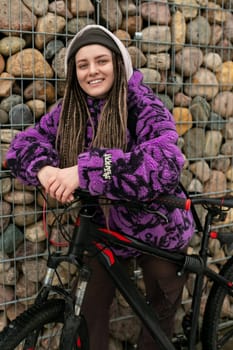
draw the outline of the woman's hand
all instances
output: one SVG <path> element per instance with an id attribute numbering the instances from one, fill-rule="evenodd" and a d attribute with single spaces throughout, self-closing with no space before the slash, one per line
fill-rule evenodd
<path id="1" fill-rule="evenodd" d="M 67 168 L 62 169 L 50 166 L 45 166 L 38 172 L 37 176 L 41 184 L 44 188 L 47 194 L 59 201 L 63 203 L 70 202 L 74 199 L 73 193 L 79 186 L 78 168 L 76 164 L 75 166 Z"/>

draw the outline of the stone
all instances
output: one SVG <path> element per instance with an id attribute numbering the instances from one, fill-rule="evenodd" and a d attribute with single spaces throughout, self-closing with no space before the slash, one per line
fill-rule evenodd
<path id="1" fill-rule="evenodd" d="M 15 137 L 19 132 L 18 130 L 12 129 L 4 129 L 2 130 L 1 131 L 0 138 L 1 142 L 5 143 L 9 143 L 10 144 Z"/>
<path id="2" fill-rule="evenodd" d="M 4 70 L 5 66 L 5 62 L 4 58 L 0 52 L 0 75 Z"/>
<path id="3" fill-rule="evenodd" d="M 222 144 L 221 148 L 221 152 L 223 155 L 232 156 L 233 152 L 233 145 L 232 140 L 226 140 L 225 143 Z"/>
<path id="4" fill-rule="evenodd" d="M 211 174 L 211 170 L 208 164 L 205 160 L 199 160 L 201 161 L 197 161 L 191 164 L 190 165 L 190 169 L 197 178 L 203 183 L 209 180 Z"/>
<path id="5" fill-rule="evenodd" d="M 31 205 L 25 205 L 21 204 L 21 205 L 18 204 L 14 206 L 14 210 L 13 215 L 15 222 L 15 224 L 21 227 L 25 225 L 29 225 L 33 223 L 38 220 L 41 216 L 41 214 L 38 209 L 39 208 L 35 208 L 35 206 Z"/>
<path id="6" fill-rule="evenodd" d="M 198 95 L 205 98 L 208 101 L 212 99 L 216 96 L 219 91 L 219 85 L 216 77 L 214 73 L 209 70 L 204 68 L 200 68 L 197 72 L 193 74 L 191 78 L 186 81 L 187 84 L 185 85 L 184 92 L 188 95 L 192 97 Z"/>
<path id="7" fill-rule="evenodd" d="M 130 35 L 133 36 L 135 35 L 135 32 L 139 32 L 142 30 L 143 22 L 142 17 L 140 16 L 128 16 L 125 18 L 123 18 L 121 27 L 126 33 L 127 34 L 124 34 L 129 36 L 128 41 L 129 43 L 131 40 Z M 120 29 L 119 29 L 114 32 L 115 36 L 116 34 Z"/>
<path id="8" fill-rule="evenodd" d="M 54 85 L 50 82 L 47 81 L 45 82 L 41 80 L 35 80 L 26 87 L 24 91 L 24 96 L 26 100 L 34 99 L 38 99 L 50 104 L 55 102 L 55 89 Z"/>
<path id="9" fill-rule="evenodd" d="M 11 189 L 11 179 L 9 178 L 2 178 L 4 179 L 0 179 L 0 190 L 3 196 L 6 192 L 7 194 Z"/>
<path id="10" fill-rule="evenodd" d="M 211 157 L 217 156 L 219 153 L 221 146 L 223 137 L 221 132 L 216 130 L 208 130 L 206 133 L 206 141 L 204 151 L 204 156 Z"/>
<path id="11" fill-rule="evenodd" d="M 35 243 L 38 242 L 44 241 L 46 238 L 45 230 L 44 229 L 44 225 L 43 221 L 38 221 L 34 224 L 28 225 L 25 230 L 25 238 L 30 241 Z"/>
<path id="12" fill-rule="evenodd" d="M 215 193 L 215 197 L 217 192 L 218 196 L 223 195 L 226 191 L 226 177 L 224 173 L 220 171 L 214 170 L 212 170 L 210 178 L 204 185 L 204 192 L 207 193 Z"/>
<path id="13" fill-rule="evenodd" d="M 52 67 L 54 71 L 59 78 L 65 78 L 65 74 L 64 65 L 65 60 L 66 48 L 62 48 L 58 53 L 56 53 L 52 61 Z"/>
<path id="14" fill-rule="evenodd" d="M 8 256 L 5 252 L 0 251 L 0 272 L 1 274 L 5 273 L 10 270 L 11 265 L 10 260 Z"/>
<path id="15" fill-rule="evenodd" d="M 12 107 L 23 102 L 22 96 L 15 94 L 13 94 L 8 97 L 5 98 L 4 97 L 0 103 L 0 108 L 6 112 L 8 113 Z"/>
<path id="16" fill-rule="evenodd" d="M 37 291 L 37 284 L 34 282 L 28 279 L 27 279 L 25 275 L 21 275 L 17 282 L 16 286 L 15 291 L 17 298 L 23 299 L 26 298 L 33 296 Z M 35 264 L 36 266 L 36 263 Z"/>
<path id="17" fill-rule="evenodd" d="M 122 15 L 121 9 L 118 3 L 118 0 L 117 2 L 114 0 L 101 0 L 100 15 L 102 19 L 106 24 L 108 28 L 112 31 L 114 31 L 120 26 L 121 26 L 123 16 Z"/>
<path id="18" fill-rule="evenodd" d="M 45 114 L 46 110 L 46 105 L 45 101 L 43 101 L 38 99 L 34 99 L 26 102 L 26 104 L 30 109 L 33 114 L 33 118 L 34 116 L 36 120 L 38 119 Z"/>
<path id="19" fill-rule="evenodd" d="M 9 74 L 16 76 L 27 78 L 33 77 L 34 78 L 46 78 L 48 79 L 53 77 L 54 73 L 52 69 L 48 63 L 43 56 L 41 52 L 36 49 L 31 48 L 27 48 L 9 57 L 7 61 L 6 70 Z"/>
<path id="20" fill-rule="evenodd" d="M 1 214 L 0 219 L 0 233 L 3 233 L 8 226 L 10 221 L 11 207 L 11 205 L 7 202 L 3 200 L 1 200 L 0 203 L 0 210 Z"/>
<path id="21" fill-rule="evenodd" d="M 155 88 L 158 82 L 160 81 L 161 77 L 159 71 L 147 68 L 140 68 L 141 73 L 142 71 L 143 77 L 143 81 L 151 86 L 151 88 Z"/>
<path id="22" fill-rule="evenodd" d="M 145 66 L 146 62 L 147 62 L 147 58 L 146 57 L 140 49 L 135 46 L 129 46 L 128 49 L 128 51 L 130 55 L 133 67 L 137 67 L 140 68 L 144 66 Z"/>
<path id="23" fill-rule="evenodd" d="M 181 11 L 177 11 L 172 15 L 171 24 L 171 28 L 172 42 L 174 46 L 173 46 L 176 52 L 183 48 L 184 44 L 185 44 L 186 32 L 186 23 L 184 15 Z"/>
<path id="24" fill-rule="evenodd" d="M 219 154 L 218 156 L 214 158 L 211 164 L 213 169 L 215 169 L 223 172 L 224 173 L 228 170 L 231 162 L 230 163 L 230 158 L 227 158 L 223 155 Z"/>
<path id="25" fill-rule="evenodd" d="M 45 48 L 44 55 L 47 60 L 52 59 L 57 52 L 58 52 L 64 47 L 64 43 L 60 40 L 52 40 L 50 41 L 49 41 Z"/>
<path id="26" fill-rule="evenodd" d="M 199 45 L 205 45 L 205 46 L 209 44 L 211 36 L 211 29 L 210 25 L 208 21 L 205 17 L 199 16 L 188 23 L 187 22 L 186 35 L 186 42 L 191 44 L 194 45 L 198 44 Z"/>
<path id="27" fill-rule="evenodd" d="M 23 240 L 24 239 L 24 235 L 23 234 L 19 228 L 13 224 L 10 223 L 6 230 L 2 233 L 0 243 L 0 250 L 8 254 L 13 253 L 14 251 Z"/>
<path id="28" fill-rule="evenodd" d="M 190 103 L 191 105 L 192 98 L 188 96 L 181 92 L 177 92 L 179 93 L 175 94 L 174 100 L 174 104 L 175 106 L 184 107 L 189 107 Z"/>
<path id="29" fill-rule="evenodd" d="M 121 40 L 123 44 L 127 47 L 131 44 L 131 38 L 129 33 L 124 30 L 120 29 L 119 29 L 115 31 L 114 34 L 117 38 Z"/>
<path id="30" fill-rule="evenodd" d="M 12 287 L 8 286 L 0 285 L 0 310 L 4 310 L 5 306 L 3 305 L 6 304 L 14 300 L 14 289 Z"/>
<path id="31" fill-rule="evenodd" d="M 71 19 L 73 16 L 71 12 L 69 10 L 67 6 L 67 3 L 62 0 L 57 0 L 50 3 L 49 4 L 48 8 L 49 12 L 51 12 L 68 19 Z"/>
<path id="32" fill-rule="evenodd" d="M 48 0 L 23 0 L 25 5 L 37 16 L 42 16 L 48 11 L 48 7 L 49 3 Z"/>
<path id="33" fill-rule="evenodd" d="M 233 92 L 227 91 L 223 91 L 225 92 L 219 92 L 214 98 L 211 103 L 211 107 L 213 112 L 217 113 L 219 115 L 224 118 L 228 118 L 232 117 L 233 113 Z"/>
<path id="34" fill-rule="evenodd" d="M 203 54 L 201 50 L 197 47 L 193 46 L 194 47 L 188 46 L 186 47 L 185 47 L 175 55 L 175 65 L 176 69 L 180 74 L 181 72 L 184 77 L 189 77 L 191 76 L 198 71 L 203 62 Z"/>
<path id="35" fill-rule="evenodd" d="M 218 71 L 221 67 L 222 64 L 222 60 L 219 54 L 212 52 L 210 52 L 205 55 L 204 56 L 203 61 L 205 65 L 205 67 L 213 71 L 214 72 Z"/>
<path id="36" fill-rule="evenodd" d="M 205 132 L 203 128 L 196 128 L 194 127 L 187 131 L 184 135 L 184 139 L 185 143 L 183 148 L 187 158 L 196 158 L 203 157 L 205 142 Z"/>
<path id="37" fill-rule="evenodd" d="M 222 26 L 219 25 L 215 23 L 211 25 L 211 34 L 210 43 L 208 44 L 215 46 L 220 40 L 223 34 L 223 30 Z"/>
<path id="38" fill-rule="evenodd" d="M 193 178 L 187 188 L 188 190 L 188 192 L 193 193 L 203 193 L 203 186 L 200 180 L 194 178 L 194 180 Z"/>
<path id="39" fill-rule="evenodd" d="M 25 104 L 18 104 L 11 108 L 9 112 L 9 116 L 10 122 L 13 128 L 17 129 L 21 129 L 24 128 L 33 123 L 33 116 L 31 111 L 29 107 Z"/>
<path id="40" fill-rule="evenodd" d="M 176 124 L 176 129 L 179 135 L 180 136 L 184 135 L 188 130 L 192 128 L 192 116 L 188 108 L 180 107 L 174 107 L 172 113 L 173 114 Z"/>
<path id="41" fill-rule="evenodd" d="M 45 276 L 47 269 L 46 260 L 37 257 L 36 259 L 26 260 L 22 263 L 22 271 L 27 281 L 30 281 L 35 283 L 42 282 Z"/>
<path id="42" fill-rule="evenodd" d="M 226 14 L 224 10 L 218 4 L 209 1 L 208 4 L 208 9 L 204 9 L 203 12 L 203 16 L 204 16 L 208 19 L 209 23 L 214 24 L 221 24 L 225 22 L 226 20 Z"/>
<path id="43" fill-rule="evenodd" d="M 10 95 L 11 94 L 13 85 L 15 81 L 14 77 L 8 73 L 4 72 L 1 75 L 0 73 L 0 78 L 1 82 L 0 87 L 0 97 L 6 97 Z"/>
<path id="44" fill-rule="evenodd" d="M 223 62 L 221 66 L 216 73 L 217 80 L 218 80 L 221 91 L 230 91 L 232 90 L 233 82 L 233 62 L 231 61 L 226 61 L 228 62 Z"/>
<path id="45" fill-rule="evenodd" d="M 17 272 L 16 267 L 10 267 L 8 271 L 4 271 L 0 273 L 0 284 L 3 284 L 9 286 L 15 286 L 17 282 L 18 276 L 18 270 Z"/>
<path id="46" fill-rule="evenodd" d="M 4 200 L 5 200 L 10 203 L 15 204 L 22 204 L 20 203 L 30 204 L 34 202 L 35 198 L 33 193 L 29 191 L 23 190 L 25 191 L 20 191 L 14 190 L 16 191 L 8 192 L 8 193 L 4 195 Z"/>
<path id="47" fill-rule="evenodd" d="M 208 102 L 203 98 L 199 96 L 195 96 L 192 101 L 189 109 L 192 115 L 194 124 L 198 127 L 203 127 L 204 129 L 208 122 L 210 114 L 210 106 Z"/>
<path id="48" fill-rule="evenodd" d="M 32 31 L 35 27 L 37 22 L 37 18 L 23 2 L 18 0 L 1 0 L 0 13 L 0 27 L 2 32 L 6 32 L 7 36 L 9 33 L 9 29 L 13 32 L 10 34 L 14 35 L 14 30 L 17 36 L 20 29 L 23 32 Z"/>
<path id="49" fill-rule="evenodd" d="M 147 52 L 153 53 L 166 52 L 170 49 L 171 45 L 171 34 L 170 27 L 165 25 L 159 25 L 161 26 L 154 25 L 150 25 L 152 26 L 147 27 L 142 30 L 142 35 L 143 41 L 141 45 L 142 50 L 144 53 Z"/>
<path id="50" fill-rule="evenodd" d="M 129 15 L 127 16 L 132 16 L 136 15 L 137 11 L 137 7 L 134 2 L 133 0 L 128 0 L 126 3 L 125 0 L 120 0 L 119 3 L 121 11 L 124 16 Z"/>
<path id="51" fill-rule="evenodd" d="M 171 62 L 170 61 L 170 55 L 167 53 L 160 53 L 156 54 L 149 54 L 145 57 L 147 57 L 147 67 L 150 68 L 158 70 L 169 70 Z"/>
<path id="52" fill-rule="evenodd" d="M 47 43 L 51 40 L 55 40 L 55 36 L 54 33 L 62 33 L 63 29 L 65 28 L 66 22 L 64 18 L 64 17 L 58 15 L 53 13 L 48 12 L 47 14 L 46 14 L 42 17 L 38 17 L 38 20 L 36 28 L 35 40 L 35 44 L 37 49 L 42 49 L 46 43 Z"/>
<path id="53" fill-rule="evenodd" d="M 171 17 L 168 4 L 164 1 L 160 1 L 162 2 L 143 2 L 140 6 L 140 10 L 143 21 L 144 20 L 150 23 L 154 24 L 154 23 L 162 25 L 166 25 L 170 24 L 171 18 Z"/>
<path id="54" fill-rule="evenodd" d="M 223 130 L 225 125 L 225 120 L 218 114 L 214 112 L 210 112 L 210 115 L 209 122 L 207 123 L 207 127 L 212 130 Z"/>
<path id="55" fill-rule="evenodd" d="M 0 40 L 0 53 L 5 56 L 9 56 L 14 54 L 18 52 L 23 49 L 26 45 L 26 43 L 24 39 L 16 36 L 11 36 L 7 37 L 4 37 L 4 38 Z"/>
<path id="56" fill-rule="evenodd" d="M 36 244 L 27 240 L 24 240 L 17 248 L 15 254 L 15 255 L 17 258 L 24 257 L 31 257 L 31 256 L 44 254 L 45 250 L 45 242 L 37 242 Z"/>
<path id="57" fill-rule="evenodd" d="M 70 0 L 69 2 L 70 6 L 69 9 L 74 16 L 83 17 L 89 16 L 94 13 L 94 7 L 91 1 L 89 0 L 79 0 L 78 2 L 75 0 Z"/>
<path id="58" fill-rule="evenodd" d="M 3 105 L 1 109 L 0 107 L 0 124 L 5 124 L 9 121 L 8 114 L 3 108 L 4 108 Z M 4 80 L 2 85 L 0 85 L 0 94 L 2 90 L 3 95 L 5 95 L 4 90 L 5 92 L 5 87 L 3 86 L 4 84 Z M 7 83 L 6 90 L 8 90 L 8 82 L 7 81 L 6 85 Z M 1 76 L 0 74 L 0 78 L 1 80 Z M 0 106 L 1 108 L 1 103 Z"/>

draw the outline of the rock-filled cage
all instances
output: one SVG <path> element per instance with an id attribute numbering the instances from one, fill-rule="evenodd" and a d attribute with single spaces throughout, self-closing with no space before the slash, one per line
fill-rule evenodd
<path id="1" fill-rule="evenodd" d="M 122 41 L 129 51 L 134 66 L 143 72 L 145 83 L 149 84 L 174 116 L 179 136 L 179 145 L 185 157 L 185 164 L 181 177 L 181 182 L 188 191 L 216 195 L 230 193 L 233 188 L 233 0 L 161 0 L 155 1 L 125 0 L 1 0 L 0 13 L 0 114 L 1 165 L 3 164 L 6 152 L 13 137 L 19 132 L 40 120 L 41 116 L 51 109 L 63 95 L 65 82 L 64 61 L 65 52 L 70 40 L 78 30 L 87 24 L 94 23 L 102 24 L 108 28 Z M 43 220 L 43 198 L 35 187 L 22 185 L 19 180 L 0 179 L 1 196 L 0 233 L 0 329 L 32 303 L 45 275 L 48 246 Z M 127 344 L 135 345 L 140 331 L 140 323 L 118 292 L 111 309 L 110 334 L 110 349 L 125 349 Z M 209 251 L 209 264 L 217 271 L 232 252 L 233 247 L 228 244 L 221 244 L 217 239 L 210 242 Z M 181 332 L 181 319 L 190 306 L 190 300 L 192 295 L 193 279 L 191 275 L 184 288 L 182 305 L 177 313 L 176 333 Z M 67 287 L 78 271 L 64 264 L 59 272 L 63 282 Z M 233 235 L 232 211 L 231 209 L 223 222 L 216 222 L 216 228 Z M 140 269 L 132 262 L 131 274 L 140 289 L 144 292 L 144 287 Z M 189 247 L 190 253 L 199 251 L 200 235 L 197 231 Z M 230 300 L 226 300 L 225 312 L 233 317 L 233 305 Z M 59 229 L 52 227 L 54 240 L 61 239 Z M 53 218 L 51 211 L 47 209 L 48 226 L 52 226 Z M 56 209 L 60 204 L 49 199 L 49 208 Z M 203 298 L 202 311 L 204 308 L 209 288 L 208 283 Z M 199 213 L 202 218 L 206 212 L 203 208 Z M 72 219 L 66 217 L 68 226 Z M 56 350 L 56 338 L 52 348 Z M 6 170 L 1 167 L 1 175 Z"/>

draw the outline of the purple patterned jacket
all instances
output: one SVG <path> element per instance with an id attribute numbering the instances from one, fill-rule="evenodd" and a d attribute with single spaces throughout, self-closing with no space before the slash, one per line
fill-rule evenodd
<path id="1" fill-rule="evenodd" d="M 156 97 L 151 89 L 142 83 L 143 77 L 140 71 L 135 70 L 128 83 L 128 110 L 129 118 L 135 119 L 136 130 L 134 138 L 128 130 L 128 148 L 126 153 L 119 149 L 90 149 L 79 155 L 77 160 L 80 182 L 80 188 L 88 190 L 94 195 L 104 195 L 110 199 L 124 198 L 142 201 L 151 199 L 162 193 L 173 193 L 181 197 L 185 197 L 178 185 L 180 176 L 184 161 L 183 155 L 177 145 L 178 134 L 177 134 L 173 117 L 160 100 Z M 186 247 L 195 230 L 191 213 L 178 209 L 172 210 L 162 205 L 158 205 L 155 200 L 154 207 L 169 218 L 167 223 L 158 215 L 141 212 L 133 212 L 124 207 L 110 208 L 110 229 L 121 231 L 154 245 L 171 250 L 178 250 Z M 7 156 L 8 165 L 14 175 L 26 184 L 38 185 L 37 171 L 46 165 L 59 166 L 59 158 L 55 146 L 55 142 L 61 108 L 59 103 L 53 110 L 45 115 L 35 126 L 17 134 L 10 147 Z M 97 125 L 99 115 L 104 101 L 88 98 L 87 101 L 93 122 Z M 86 144 L 87 148 L 92 138 L 92 126 L 87 124 Z M 134 255 L 134 252 L 119 249 L 118 254 L 125 257 Z M 99 215 L 101 222 L 104 216 Z"/>

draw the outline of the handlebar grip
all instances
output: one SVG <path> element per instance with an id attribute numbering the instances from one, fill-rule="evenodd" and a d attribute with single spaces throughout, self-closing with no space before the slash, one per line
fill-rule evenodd
<path id="1" fill-rule="evenodd" d="M 163 204 L 171 208 L 176 208 L 183 209 L 187 211 L 189 211 L 191 207 L 191 199 L 187 198 L 180 198 L 173 195 L 165 195 L 165 194 L 157 197 L 155 200 L 159 203 Z"/>

